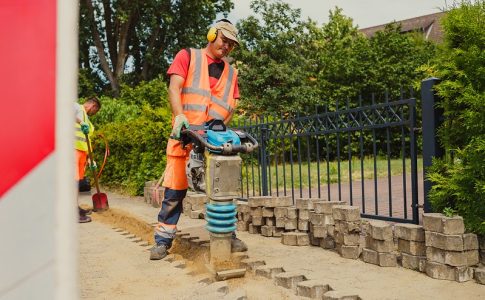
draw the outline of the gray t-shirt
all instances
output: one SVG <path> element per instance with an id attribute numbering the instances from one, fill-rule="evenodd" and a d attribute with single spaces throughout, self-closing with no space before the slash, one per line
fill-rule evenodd
<path id="1" fill-rule="evenodd" d="M 75 112 L 76 122 L 82 121 L 87 123 L 89 119 L 88 120 L 87 114 L 85 117 L 84 112 L 84 111 L 81 104 L 77 103 L 74 103 L 74 108 Z"/>

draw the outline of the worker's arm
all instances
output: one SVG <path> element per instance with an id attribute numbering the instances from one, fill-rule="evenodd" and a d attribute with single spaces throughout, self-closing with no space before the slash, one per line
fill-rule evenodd
<path id="1" fill-rule="evenodd" d="M 174 119 L 172 130 L 170 137 L 174 139 L 180 139 L 181 130 L 185 127 L 185 128 L 189 128 L 189 123 L 186 117 L 183 113 L 183 110 L 181 98 L 181 93 L 184 83 L 185 79 L 179 75 L 172 74 L 170 78 L 169 90 L 168 94 L 172 112 L 175 118 Z"/>
<path id="2" fill-rule="evenodd" d="M 80 105 L 76 103 L 75 102 L 74 106 L 76 122 L 79 124 L 81 124 L 83 121 L 83 112 Z"/>
<path id="3" fill-rule="evenodd" d="M 172 112 L 174 116 L 175 116 L 179 115 L 183 113 L 183 109 L 181 101 L 181 93 L 184 83 L 185 79 L 181 76 L 176 74 L 172 74 L 170 77 L 170 82 L 168 92 L 169 100 L 171 107 Z"/>
<path id="4" fill-rule="evenodd" d="M 88 124 L 87 123 L 83 121 L 84 115 L 84 113 L 80 105 L 76 103 L 75 104 L 75 115 L 76 121 L 81 127 L 81 131 L 85 134 L 89 134 L 90 129 Z"/>

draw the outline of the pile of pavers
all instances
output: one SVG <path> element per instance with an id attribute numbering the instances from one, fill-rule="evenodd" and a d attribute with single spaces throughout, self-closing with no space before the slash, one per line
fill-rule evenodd
<path id="1" fill-rule="evenodd" d="M 347 205 L 338 205 L 333 207 L 333 217 L 335 224 L 335 244 L 337 252 L 344 258 L 354 259 L 358 259 L 360 255 L 360 241 L 361 223 L 360 208 Z"/>
<path id="2" fill-rule="evenodd" d="M 255 197 L 250 197 L 247 202 L 241 201 L 238 202 L 238 218 L 237 229 L 243 231 L 248 231 L 252 234 L 260 234 L 267 237 L 281 237 L 282 244 L 294 246 L 306 246 L 310 244 L 329 249 L 335 248 L 335 240 L 334 236 L 335 226 L 332 209 L 335 206 L 345 204 L 345 202 L 333 201 L 326 201 L 322 199 L 301 198 L 295 200 L 295 206 L 290 196 L 275 197 L 271 196 L 257 196 Z M 356 211 L 357 208 L 350 208 Z"/>
<path id="3" fill-rule="evenodd" d="M 425 273 L 432 278 L 451 280 L 461 282 L 475 278 L 477 282 L 485 284 L 485 269 L 478 267 L 480 260 L 480 253 L 485 251 L 485 239 L 480 241 L 483 250 L 479 250 L 479 242 L 476 234 L 464 233 L 463 218 L 457 217 L 449 218 L 441 214 L 423 214 L 423 226 L 411 224 L 392 224 L 384 221 L 370 220 L 361 220 L 360 208 L 347 205 L 343 202 L 304 198 L 296 199 L 293 205 L 290 197 L 259 196 L 249 198 L 247 202 L 238 202 L 238 229 L 254 234 L 260 234 L 267 237 L 280 237 L 283 244 L 291 246 L 305 246 L 312 245 L 335 250 L 344 258 L 361 259 L 365 262 L 384 267 L 394 267 L 399 266 Z"/>
<path id="4" fill-rule="evenodd" d="M 402 267 L 425 273 L 426 261 L 426 254 L 425 235 L 423 227 L 415 224 L 395 224 L 395 234 L 398 244 L 398 250 L 401 255 L 401 259 Z"/>
<path id="5" fill-rule="evenodd" d="M 369 263 L 381 266 L 382 267 L 393 267 L 397 266 L 397 258 L 395 248 L 393 230 L 391 225 L 386 222 L 373 220 L 368 222 L 368 231 L 365 240 L 365 248 L 363 249 L 362 256 L 363 261 Z"/>
<path id="6" fill-rule="evenodd" d="M 205 193 L 198 193 L 189 191 L 186 196 L 183 202 L 183 214 L 190 218 L 195 219 L 205 219 L 205 205 L 207 202 L 207 197 Z M 149 181 L 145 182 L 144 193 L 144 200 L 149 204 L 155 207 L 160 207 L 161 200 L 163 199 L 164 187 L 160 186 L 160 182 L 155 180 L 156 181 Z"/>
<path id="7" fill-rule="evenodd" d="M 161 185 L 160 187 L 159 181 L 155 180 L 153 181 L 149 181 L 145 182 L 144 191 L 144 199 L 146 203 L 150 204 L 155 207 L 159 206 L 159 205 L 156 198 L 158 197 L 160 200 L 163 194 L 164 190 L 164 189 Z"/>
<path id="8" fill-rule="evenodd" d="M 474 234 L 465 234 L 464 222 L 461 216 L 449 217 L 444 216 L 441 214 L 429 213 L 423 215 L 423 225 L 425 232 L 426 258 L 426 272 L 428 276 L 439 279 L 454 280 L 460 282 L 471 280 L 473 277 L 473 269 L 470 267 L 479 263 L 479 250 L 478 237 Z"/>
<path id="9" fill-rule="evenodd" d="M 247 204 L 248 208 L 242 209 L 249 212 L 249 216 L 243 216 L 241 221 L 247 223 L 249 233 L 256 234 L 260 234 L 267 237 L 281 237 L 287 226 L 290 226 L 294 229 L 296 229 L 291 218 L 294 215 L 296 223 L 296 215 L 292 213 L 288 214 L 288 209 L 293 203 L 291 197 L 282 197 L 263 196 L 259 197 L 255 197 L 249 198 Z M 244 206 L 244 204 L 239 204 L 239 206 Z"/>
<path id="10" fill-rule="evenodd" d="M 283 244 L 291 246 L 305 246 L 312 245 L 335 250 L 344 258 L 355 259 L 361 258 L 365 262 L 385 267 L 396 267 L 399 262 L 402 267 L 422 272 L 433 278 L 464 282 L 475 278 L 478 283 L 485 284 L 485 268 L 478 263 L 485 264 L 485 238 L 478 239 L 475 234 L 465 233 L 464 221 L 460 216 L 449 217 L 436 213 L 423 213 L 423 226 L 411 224 L 391 224 L 383 221 L 369 220 L 361 220 L 359 207 L 349 206 L 344 202 L 312 198 L 295 199 L 294 205 L 291 197 L 258 196 L 249 198 L 247 202 L 237 200 L 237 230 L 269 237 L 279 237 Z M 204 218 L 207 199 L 206 194 L 188 193 L 183 205 L 183 213 L 190 218 Z M 150 181 L 145 184 L 145 201 L 157 207 L 156 198 L 163 196 L 163 187 L 157 187 L 157 181 Z"/>
<path id="11" fill-rule="evenodd" d="M 315 246 L 319 246 L 325 249 L 335 249 L 335 223 L 333 215 L 333 207 L 339 205 L 344 205 L 347 203 L 340 201 L 327 201 L 319 199 L 319 200 L 313 202 L 314 211 L 310 215 L 310 238 L 311 244 Z"/>
<path id="12" fill-rule="evenodd" d="M 193 219 L 204 219 L 205 217 L 206 208 L 205 206 L 208 200 L 206 194 L 198 193 L 188 193 L 183 202 L 183 214 Z"/>

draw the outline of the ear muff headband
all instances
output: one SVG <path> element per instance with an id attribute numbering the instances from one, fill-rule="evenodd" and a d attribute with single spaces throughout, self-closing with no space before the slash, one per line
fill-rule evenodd
<path id="1" fill-rule="evenodd" d="M 210 43 L 211 42 L 215 41 L 217 37 L 218 29 L 214 27 L 211 27 L 208 32 L 207 35 L 207 39 Z"/>

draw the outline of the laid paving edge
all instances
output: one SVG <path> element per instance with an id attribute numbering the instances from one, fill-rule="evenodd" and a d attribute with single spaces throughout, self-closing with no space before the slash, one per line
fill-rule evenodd
<path id="1" fill-rule="evenodd" d="M 194 262 L 185 259 L 183 255 L 176 253 L 169 253 L 169 254 L 161 260 L 168 262 L 172 267 L 184 270 L 186 274 L 194 278 L 198 283 L 203 284 L 206 288 L 206 292 L 213 291 L 220 293 L 222 296 L 230 294 L 228 299 L 246 299 L 246 292 L 235 291 L 229 294 L 230 290 L 225 280 L 244 276 L 246 272 L 246 268 L 238 268 L 215 272 L 212 274 L 190 269 Z M 192 236 L 189 232 L 178 231 L 175 238 L 182 247 L 192 248 L 196 247 L 203 250 L 208 250 L 209 240 L 200 238 L 199 236 Z M 133 233 L 122 225 L 116 225 L 110 228 L 132 242 L 141 243 L 142 246 L 153 246 L 147 241 Z M 152 228 L 158 224 L 155 223 L 148 223 L 138 219 L 136 216 L 131 216 L 131 222 L 137 222 L 141 226 Z M 234 253 L 231 258 L 239 264 L 241 260 L 249 258 L 246 253 Z M 111 215 L 117 215 L 118 211 L 122 216 L 124 212 L 122 209 L 110 210 Z M 101 223 L 109 223 L 109 219 L 102 219 Z M 151 247 L 146 249 L 148 251 Z"/>
<path id="2" fill-rule="evenodd" d="M 330 286 L 307 279 L 305 275 L 300 274 L 293 272 L 284 272 L 284 266 L 279 267 L 273 267 L 276 273 L 269 272 L 274 284 L 280 286 L 293 290 L 294 294 L 304 297 L 309 294 L 316 295 L 329 288 L 323 295 L 322 299 L 333 300 L 341 299 L 356 300 L 362 299 L 357 295 L 353 295 L 338 291 L 332 290 Z M 244 269 L 239 269 L 227 270 L 232 272 L 222 273 L 220 281 L 216 281 L 217 277 L 212 274 L 202 272 L 188 271 L 185 273 L 195 278 L 198 283 L 205 284 L 205 289 L 209 290 L 213 290 L 226 296 L 231 295 L 226 279 L 236 278 L 230 277 L 224 278 L 226 274 L 241 274 L 247 270 L 254 271 L 256 275 L 263 276 L 265 265 L 270 271 L 272 266 L 266 266 L 265 260 L 256 259 L 252 259 L 244 252 L 241 253 L 233 253 L 233 259 L 238 261 Z M 176 235 L 176 240 L 184 240 L 186 246 L 204 249 L 208 249 L 208 241 L 201 240 L 199 236 L 191 236 L 190 232 L 179 231 Z M 164 258 L 165 261 L 170 262 L 172 266 L 181 269 L 186 269 L 187 262 L 182 255 L 175 253 L 171 253 Z M 137 236 L 126 229 L 118 227 L 111 227 L 114 231 L 119 233 L 127 238 L 137 242 L 143 241 L 143 237 L 136 240 Z M 235 290 L 233 299 L 247 299 L 245 291 L 239 291 Z M 156 226 L 156 223 L 147 223 L 135 217 L 133 219 L 140 223 L 140 225 L 151 227 Z M 145 243 L 139 245 L 152 245 L 149 240 Z M 115 211 L 123 211 L 120 208 Z M 260 271 L 258 275 L 258 267 Z"/>

